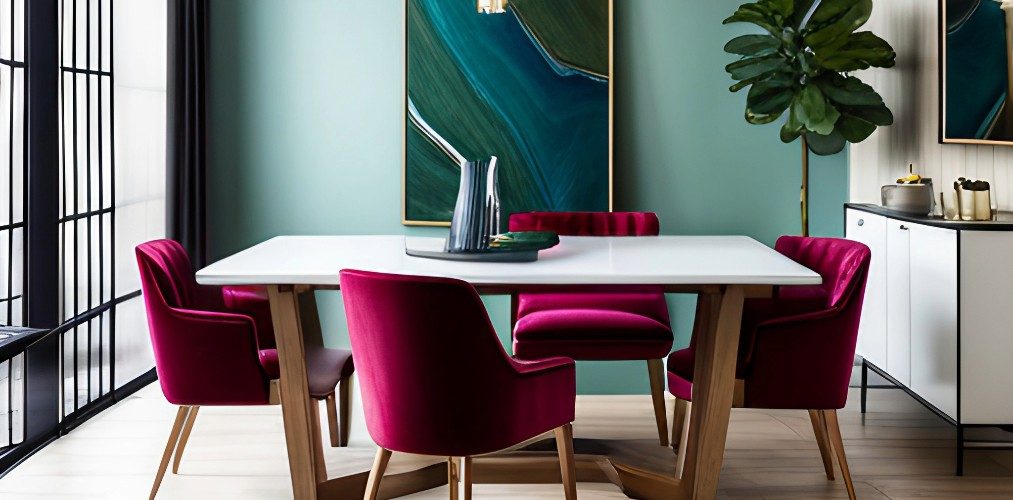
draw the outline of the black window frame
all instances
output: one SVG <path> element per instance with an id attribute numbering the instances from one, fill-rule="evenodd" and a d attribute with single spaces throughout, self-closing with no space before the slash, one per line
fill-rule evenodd
<path id="1" fill-rule="evenodd" d="M 44 329 L 49 332 L 25 350 L 25 377 L 24 440 L 19 444 L 0 449 L 0 477 L 46 444 L 75 428 L 95 414 L 128 396 L 156 379 L 154 367 L 117 387 L 115 372 L 115 310 L 117 305 L 140 296 L 139 289 L 115 294 L 115 171 L 113 50 L 113 0 L 25 0 L 25 120 L 25 151 L 27 166 L 25 179 L 24 247 L 25 251 L 23 319 L 26 326 Z M 72 211 L 64 201 L 65 185 L 78 191 L 78 183 L 67 184 L 60 174 L 67 171 L 63 161 L 74 159 L 65 153 L 65 131 L 60 128 L 65 105 L 78 106 L 64 92 L 64 77 L 71 74 L 75 83 L 80 75 L 87 82 L 100 82 L 98 113 L 103 113 L 102 100 L 109 99 L 108 124 L 108 142 L 103 144 L 101 120 L 98 126 L 98 145 L 109 144 L 103 155 L 110 163 L 108 192 L 100 187 L 97 209 L 88 199 L 84 211 L 76 202 Z M 66 260 L 61 234 L 69 227 L 84 226 L 90 239 L 92 224 L 99 224 L 99 242 L 105 242 L 105 231 L 109 231 L 108 246 L 99 245 L 99 301 L 93 300 L 89 280 L 85 308 L 75 307 L 71 316 L 62 311 L 64 285 L 62 278 Z M 93 66 L 91 61 L 64 60 L 60 15 L 68 8 L 76 11 L 80 3 L 89 16 L 95 2 L 108 2 L 108 69 Z M 89 344 L 87 368 L 91 369 L 92 321 L 104 317 L 109 317 L 108 360 L 101 360 L 104 351 L 99 347 L 99 384 L 96 391 L 88 390 L 84 402 L 78 396 L 79 383 L 75 366 L 73 404 L 65 407 L 64 360 L 60 347 L 68 334 Z M 92 245 L 86 251 L 86 280 L 97 279 L 90 269 Z M 86 197 L 92 196 L 90 168 L 88 168 Z M 85 107 L 90 110 L 92 96 L 89 90 Z M 99 176 L 103 175 L 103 160 L 99 158 Z M 90 371 L 83 386 L 93 383 Z M 93 37 L 88 32 L 85 43 L 90 43 Z M 90 164 L 93 156 L 89 153 L 85 159 Z M 84 120 L 91 126 L 90 113 Z M 91 47 L 86 47 L 86 54 L 91 55 Z M 98 339 L 103 342 L 101 326 Z M 90 30 L 90 18 L 84 24 Z M 75 277 L 81 275 L 75 265 Z M 74 362 L 78 360 L 76 344 Z M 110 372 L 103 372 L 106 363 Z"/>

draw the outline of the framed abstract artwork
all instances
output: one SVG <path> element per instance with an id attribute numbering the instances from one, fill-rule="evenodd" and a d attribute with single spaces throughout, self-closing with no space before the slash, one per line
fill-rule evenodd
<path id="1" fill-rule="evenodd" d="M 1010 100 L 1013 95 L 1013 56 L 1008 49 L 1013 41 L 1013 0 L 940 0 L 941 88 L 941 101 L 940 140 L 945 143 L 1013 145 L 1013 105 Z"/>
<path id="2" fill-rule="evenodd" d="M 511 213 L 536 210 L 561 211 L 607 211 L 612 209 L 613 107 L 613 0 L 406 0 L 406 72 L 402 221 L 406 225 L 449 225 L 457 196 L 462 162 L 498 158 L 502 214 L 505 220 Z"/>

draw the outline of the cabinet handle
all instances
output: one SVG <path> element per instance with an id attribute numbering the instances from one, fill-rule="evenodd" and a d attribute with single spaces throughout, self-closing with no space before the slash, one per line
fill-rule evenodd
<path id="1" fill-rule="evenodd" d="M 899 228 L 901 230 L 909 230 L 909 228 L 908 227 L 904 225 L 900 225 Z"/>
<path id="2" fill-rule="evenodd" d="M 857 222 L 857 224 L 859 227 L 864 226 L 865 222 L 864 219 L 859 219 Z"/>

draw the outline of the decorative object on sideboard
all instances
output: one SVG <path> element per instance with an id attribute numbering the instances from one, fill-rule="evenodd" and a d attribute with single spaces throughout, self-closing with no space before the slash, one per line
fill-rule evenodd
<path id="1" fill-rule="evenodd" d="M 997 212 L 992 205 L 991 184 L 987 181 L 979 180 L 975 181 L 962 177 L 960 177 L 954 181 L 952 190 L 945 190 L 940 196 L 943 206 L 943 217 L 947 220 L 980 221 L 996 220 Z"/>
<path id="2" fill-rule="evenodd" d="M 881 201 L 883 206 L 899 212 L 915 215 L 929 215 L 934 209 L 935 197 L 931 178 L 924 178 L 913 172 L 913 165 L 909 165 L 909 176 L 897 179 L 896 184 L 889 184 L 881 187 Z"/>
<path id="3" fill-rule="evenodd" d="M 802 234 L 808 236 L 808 187 L 809 151 L 821 156 L 835 154 L 843 150 L 846 144 L 864 141 L 880 126 L 892 125 L 894 117 L 878 93 L 852 73 L 872 67 L 890 68 L 895 65 L 896 54 L 890 44 L 869 31 L 855 32 L 869 20 L 872 10 L 872 0 L 813 0 L 781 1 L 760 0 L 742 5 L 725 23 L 753 23 L 767 33 L 742 35 L 729 41 L 724 48 L 726 52 L 738 55 L 742 58 L 726 66 L 726 70 L 737 83 L 729 87 L 733 93 L 750 86 L 746 102 L 745 119 L 752 124 L 769 124 L 787 113 L 787 119 L 780 132 L 781 141 L 790 143 L 802 138 L 802 176 L 800 199 Z"/>

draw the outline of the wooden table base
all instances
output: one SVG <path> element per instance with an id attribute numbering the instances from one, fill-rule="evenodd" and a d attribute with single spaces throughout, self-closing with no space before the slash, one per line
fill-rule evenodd
<path id="1" fill-rule="evenodd" d="M 684 473 L 680 480 L 675 474 L 676 457 L 671 448 L 659 446 L 656 441 L 644 442 L 617 440 L 575 440 L 577 482 L 612 482 L 630 497 L 666 500 L 676 498 L 710 499 L 715 497 L 722 461 L 735 384 L 734 375 L 743 303 L 746 296 L 770 296 L 772 287 L 699 285 L 680 287 L 679 292 L 695 291 L 699 296 L 694 331 L 696 342 L 693 402 Z M 312 286 L 269 286 L 269 293 L 281 368 L 280 390 L 294 496 L 298 500 L 335 499 L 360 499 L 365 489 L 368 471 L 329 480 L 322 471 L 322 445 L 308 392 L 304 346 L 320 344 L 319 320 Z M 557 455 L 544 443 L 534 443 L 513 451 L 475 458 L 474 463 L 474 483 L 556 483 L 561 481 Z M 410 471 L 385 475 L 380 486 L 380 497 L 391 498 L 448 484 L 446 459 L 440 456 L 439 461 Z"/>

